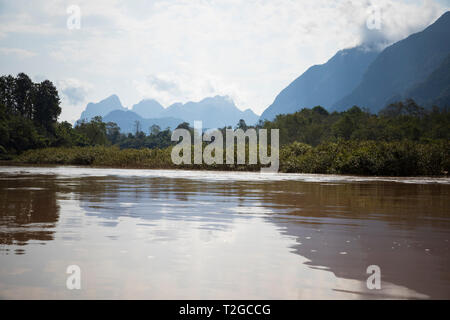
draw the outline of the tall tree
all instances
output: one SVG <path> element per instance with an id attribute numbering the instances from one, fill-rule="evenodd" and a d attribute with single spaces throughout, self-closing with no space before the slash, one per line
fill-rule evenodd
<path id="1" fill-rule="evenodd" d="M 46 80 L 36 85 L 35 101 L 33 113 L 33 119 L 36 124 L 44 128 L 48 131 L 52 133 L 54 132 L 53 124 L 56 123 L 57 119 L 61 112 L 60 101 L 57 89 L 50 80 Z"/>
<path id="2" fill-rule="evenodd" d="M 115 144 L 119 141 L 120 137 L 120 129 L 118 125 L 114 122 L 109 122 L 107 123 L 106 124 L 106 132 L 108 140 L 113 144 Z"/>
<path id="3" fill-rule="evenodd" d="M 14 92 L 14 96 L 16 103 L 16 107 L 18 114 L 28 119 L 32 119 L 33 115 L 33 103 L 35 88 L 33 81 L 24 73 L 19 73 L 15 80 Z"/>
<path id="4" fill-rule="evenodd" d="M 16 80 L 13 76 L 9 75 L 8 76 L 4 76 L 0 77 L 0 102 L 4 105 L 5 109 L 5 112 L 9 114 L 13 114 L 17 113 L 16 107 L 16 103 L 14 93 L 14 91 Z"/>

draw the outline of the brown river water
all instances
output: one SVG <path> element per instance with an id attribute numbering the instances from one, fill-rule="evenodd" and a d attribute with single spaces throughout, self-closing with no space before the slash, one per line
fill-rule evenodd
<path id="1" fill-rule="evenodd" d="M 0 167 L 0 299 L 120 299 L 439 299 L 450 299 L 450 178 L 373 178 L 349 176 L 157 170 L 100 169 L 76 167 L 5 167 Z M 69 290 L 66 285 L 68 277 L 67 268 L 72 265 L 79 266 L 81 289 Z M 367 268 L 372 265 L 380 267 L 381 289 L 369 289 Z"/>

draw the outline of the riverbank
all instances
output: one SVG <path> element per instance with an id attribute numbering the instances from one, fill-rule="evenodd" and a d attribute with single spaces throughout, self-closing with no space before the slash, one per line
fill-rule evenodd
<path id="1" fill-rule="evenodd" d="M 450 170 L 450 141 L 444 140 L 423 143 L 410 141 L 378 142 L 372 141 L 342 141 L 325 143 L 315 147 L 296 142 L 280 147 L 280 172 L 295 173 L 348 174 L 375 176 L 446 176 Z M 156 169 L 187 169 L 233 171 L 260 171 L 261 165 L 174 165 L 171 159 L 171 147 L 163 149 L 120 149 L 115 146 L 109 147 L 98 146 L 94 147 L 48 148 L 27 151 L 7 161 L 3 161 L 4 164 L 35 165 L 81 165 L 97 167 L 102 167 Z"/>

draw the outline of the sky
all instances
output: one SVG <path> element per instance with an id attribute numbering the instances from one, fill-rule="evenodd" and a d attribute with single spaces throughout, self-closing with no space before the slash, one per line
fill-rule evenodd
<path id="1" fill-rule="evenodd" d="M 0 0 L 0 75 L 26 72 L 35 82 L 48 79 L 54 83 L 60 93 L 62 112 L 60 119 L 73 122 L 78 119 L 88 102 L 97 102 L 116 93 L 124 106 L 129 108 L 143 99 L 155 99 L 166 107 L 175 102 L 199 101 L 205 97 L 224 95 L 230 96 L 241 110 L 250 108 L 259 115 L 272 103 L 278 93 L 311 66 L 324 63 L 339 50 L 360 45 L 380 48 L 422 30 L 450 8 L 450 0 L 335 0 L 125 0 L 44 0 Z"/>

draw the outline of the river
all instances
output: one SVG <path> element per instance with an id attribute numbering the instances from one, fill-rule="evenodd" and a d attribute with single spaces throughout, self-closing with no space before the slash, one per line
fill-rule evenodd
<path id="1" fill-rule="evenodd" d="M 333 299 L 450 299 L 450 178 L 396 178 L 293 174 L 271 174 L 201 171 L 108 169 L 77 167 L 15 167 L 1 166 L 0 171 L 0 298 L 5 299 Z M 81 288 L 69 290 L 67 268 L 74 265 L 79 267 Z M 381 288 L 369 288 L 367 267 L 375 265 L 380 268 Z"/>

